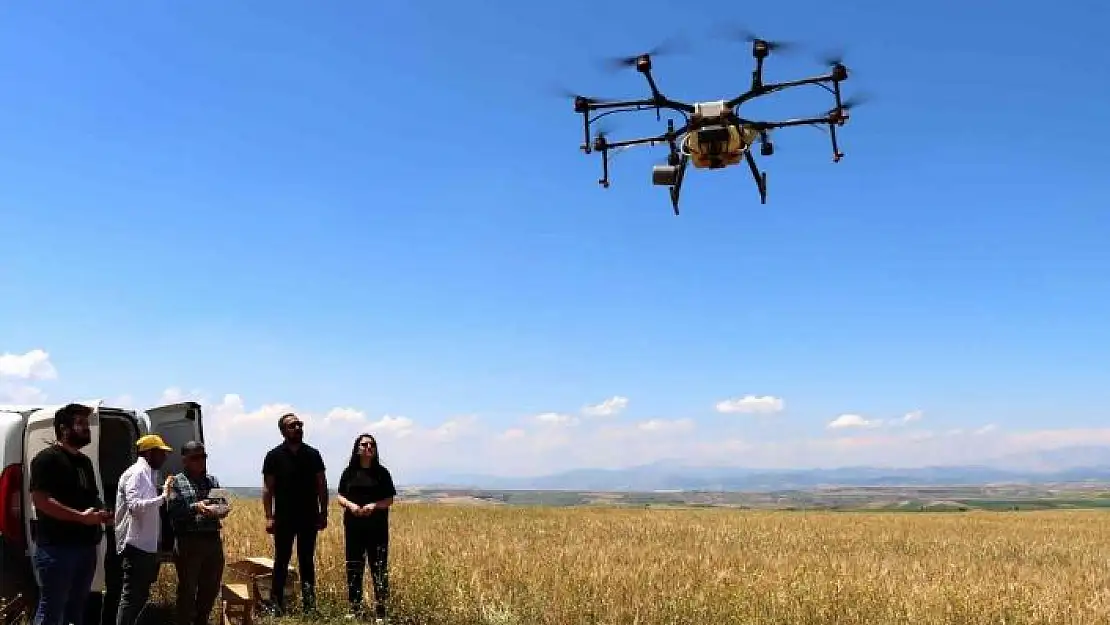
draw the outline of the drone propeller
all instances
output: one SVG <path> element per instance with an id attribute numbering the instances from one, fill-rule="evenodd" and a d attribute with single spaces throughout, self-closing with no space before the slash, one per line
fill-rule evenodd
<path id="1" fill-rule="evenodd" d="M 841 106 L 830 110 L 830 114 L 835 112 L 839 109 L 845 111 L 850 110 L 868 102 L 873 98 L 868 94 L 858 94 L 842 101 Z"/>
<path id="2" fill-rule="evenodd" d="M 617 101 L 611 98 L 606 98 L 586 96 L 563 87 L 556 87 L 551 90 L 553 94 L 561 98 L 566 98 L 591 104 L 602 104 Z"/>
<path id="3" fill-rule="evenodd" d="M 684 41 L 676 37 L 672 37 L 665 40 L 658 45 L 648 50 L 635 55 L 628 56 L 610 57 L 604 61 L 604 65 L 614 72 L 625 68 L 636 67 L 640 59 L 644 56 L 653 57 L 677 54 L 687 50 L 688 47 Z"/>
<path id="4" fill-rule="evenodd" d="M 794 42 L 781 40 L 769 40 L 760 37 L 753 32 L 741 26 L 735 25 L 723 26 L 718 29 L 720 37 L 732 41 L 741 41 L 754 44 L 758 42 L 762 42 L 770 52 L 775 52 L 796 49 L 798 45 Z"/>
<path id="5" fill-rule="evenodd" d="M 849 77 L 848 69 L 845 64 L 845 54 L 844 49 L 840 48 L 835 51 L 828 52 L 818 57 L 819 62 L 823 65 L 827 66 L 837 81 L 845 80 Z"/>
<path id="6" fill-rule="evenodd" d="M 836 51 L 827 53 L 821 56 L 819 60 L 824 65 L 832 67 L 838 65 L 843 65 L 845 56 L 844 51 L 839 49 Z"/>

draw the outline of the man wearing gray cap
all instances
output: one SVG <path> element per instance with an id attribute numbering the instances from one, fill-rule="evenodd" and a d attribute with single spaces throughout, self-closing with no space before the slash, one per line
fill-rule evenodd
<path id="1" fill-rule="evenodd" d="M 179 582 L 176 599 L 176 625 L 206 625 L 218 595 L 225 562 L 221 533 L 221 519 L 227 516 L 227 510 L 218 508 L 209 501 L 210 492 L 221 487 L 215 477 L 208 474 L 206 465 L 207 455 L 203 442 L 191 441 L 181 447 L 183 471 L 174 476 L 167 500 L 168 514 L 171 520 L 175 537 L 174 561 Z"/>

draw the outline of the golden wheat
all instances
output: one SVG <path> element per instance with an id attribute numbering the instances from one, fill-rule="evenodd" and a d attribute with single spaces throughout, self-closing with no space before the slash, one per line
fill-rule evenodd
<path id="1" fill-rule="evenodd" d="M 391 576 L 395 622 L 441 625 L 731 624 L 790 625 L 931 624 L 1058 625 L 1110 623 L 1110 517 L 1098 511 L 1036 512 L 904 513 L 759 512 L 716 509 L 694 510 L 445 506 L 438 504 L 399 504 L 391 518 Z M 322 622 L 341 617 L 346 610 L 341 518 L 335 510 L 329 528 L 320 536 L 317 564 Z M 258 501 L 239 500 L 224 532 L 228 558 L 273 554 Z M 173 568 L 164 567 L 155 597 L 163 603 L 172 596 Z M 367 575 L 367 600 L 372 597 Z"/>

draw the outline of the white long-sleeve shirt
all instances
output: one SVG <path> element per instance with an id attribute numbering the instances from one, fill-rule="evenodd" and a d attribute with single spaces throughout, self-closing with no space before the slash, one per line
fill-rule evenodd
<path id="1" fill-rule="evenodd" d="M 145 459 L 141 457 L 121 475 L 117 491 L 115 515 L 116 552 L 121 553 L 128 544 L 146 552 L 157 553 L 161 529 L 160 508 L 165 500 L 165 494 L 159 495 L 153 482 L 153 471 Z"/>

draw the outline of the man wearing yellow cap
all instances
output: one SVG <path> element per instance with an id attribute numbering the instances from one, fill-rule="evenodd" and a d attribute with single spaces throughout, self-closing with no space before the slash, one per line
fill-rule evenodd
<path id="1" fill-rule="evenodd" d="M 122 574 L 121 596 L 115 625 L 135 625 L 149 598 L 150 589 L 157 577 L 159 568 L 158 547 L 161 530 L 160 508 L 165 500 L 165 494 L 172 482 L 172 477 L 166 478 L 162 494 L 158 494 L 154 483 L 153 472 L 161 469 L 171 448 L 156 433 L 140 437 L 136 444 L 138 458 L 120 477 L 116 496 L 115 523 L 116 551 L 119 555 Z"/>

